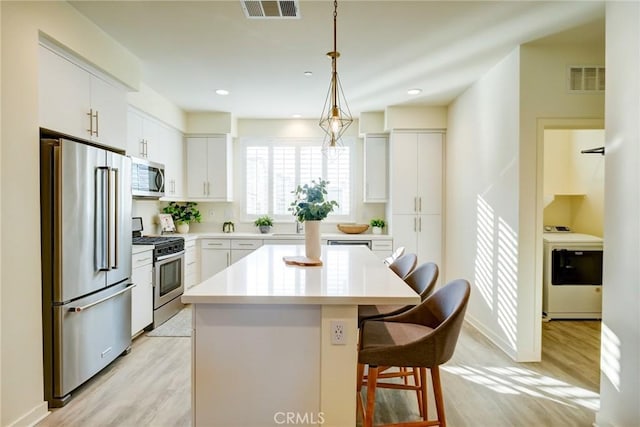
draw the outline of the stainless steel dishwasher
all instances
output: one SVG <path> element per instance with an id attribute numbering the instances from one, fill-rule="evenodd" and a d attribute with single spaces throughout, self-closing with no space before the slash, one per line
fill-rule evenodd
<path id="1" fill-rule="evenodd" d="M 330 245 L 337 245 L 358 246 L 365 246 L 371 249 L 372 245 L 370 240 L 353 240 L 349 239 L 347 240 L 327 240 L 327 244 Z"/>

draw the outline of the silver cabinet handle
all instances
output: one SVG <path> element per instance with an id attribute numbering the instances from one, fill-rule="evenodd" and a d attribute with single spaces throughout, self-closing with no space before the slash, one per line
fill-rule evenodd
<path id="1" fill-rule="evenodd" d="M 90 109 L 90 111 L 86 114 L 89 116 L 90 122 L 90 128 L 86 130 L 89 132 L 90 136 L 98 136 L 97 120 L 98 116 L 98 112 L 96 111 L 94 115 L 94 109 Z M 94 132 L 93 123 L 93 119 L 96 118 L 96 129 Z"/>
<path id="2" fill-rule="evenodd" d="M 238 243 L 238 246 L 248 246 L 252 247 L 254 245 L 250 243 Z"/>
<path id="3" fill-rule="evenodd" d="M 206 192 L 206 182 L 203 182 L 203 195 L 204 195 L 208 194 Z"/>
<path id="4" fill-rule="evenodd" d="M 99 137 L 99 114 L 98 110 L 96 110 L 95 115 L 95 117 L 94 115 L 96 121 L 95 124 L 95 136 L 98 137 Z"/>
<path id="5" fill-rule="evenodd" d="M 415 216 L 414 218 L 414 232 L 418 231 L 417 230 L 417 220 L 416 222 L 417 218 Z"/>
<path id="6" fill-rule="evenodd" d="M 207 181 L 207 193 L 205 194 L 210 195 L 210 182 Z"/>
<path id="7" fill-rule="evenodd" d="M 126 292 L 132 290 L 132 288 L 136 286 L 135 284 L 129 284 L 127 287 L 113 294 L 101 299 L 86 305 L 77 307 L 70 307 L 69 312 L 79 313 L 90 308 L 108 300 L 113 298 Z"/>
<path id="8" fill-rule="evenodd" d="M 145 147 L 145 143 L 144 139 L 140 139 L 139 142 L 139 153 L 141 157 L 144 157 Z"/>
<path id="9" fill-rule="evenodd" d="M 227 266 L 231 265 L 230 264 L 230 254 L 228 251 L 226 254 L 227 262 Z"/>
<path id="10" fill-rule="evenodd" d="M 422 212 L 422 199 L 420 196 L 418 199 L 419 203 L 418 208 L 418 212 Z"/>
<path id="11" fill-rule="evenodd" d="M 140 263 L 145 262 L 149 260 L 152 260 L 150 259 L 152 258 L 149 257 L 145 258 L 137 260 L 137 263 Z"/>
<path id="12" fill-rule="evenodd" d="M 419 217 L 418 220 L 419 228 L 418 226 L 418 231 L 421 232 L 421 217 Z"/>

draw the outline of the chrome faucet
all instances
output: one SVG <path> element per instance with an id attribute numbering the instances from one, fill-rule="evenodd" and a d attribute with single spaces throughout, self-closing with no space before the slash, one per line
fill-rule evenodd
<path id="1" fill-rule="evenodd" d="M 303 223 L 296 220 L 296 233 L 302 233 L 304 231 L 304 227 Z"/>

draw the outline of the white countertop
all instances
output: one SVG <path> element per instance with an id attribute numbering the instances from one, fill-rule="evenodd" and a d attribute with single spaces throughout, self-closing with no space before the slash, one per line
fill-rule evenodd
<path id="1" fill-rule="evenodd" d="M 200 233 L 176 234 L 188 240 L 195 238 L 216 238 L 239 239 L 276 239 L 287 240 L 291 239 L 300 240 L 304 240 L 305 233 L 258 233 L 236 232 L 231 233 L 215 232 L 202 232 Z M 368 233 L 357 234 L 335 233 L 321 233 L 321 239 L 350 240 L 391 240 L 393 236 L 385 234 L 380 235 Z"/>
<path id="2" fill-rule="evenodd" d="M 421 298 L 401 279 L 382 263 L 378 257 L 365 247 L 355 246 L 322 246 L 322 260 L 324 265 L 320 267 L 299 267 L 286 265 L 283 261 L 283 256 L 304 256 L 304 247 L 300 245 L 265 245 L 210 278 L 186 291 L 182 297 L 183 303 L 246 304 L 319 304 L 323 305 L 368 304 L 418 304 Z"/>
<path id="3" fill-rule="evenodd" d="M 603 239 L 599 237 L 591 235 L 578 233 L 568 232 L 559 232 L 557 233 L 543 233 L 543 238 L 544 242 L 549 243 L 602 243 Z"/>
<path id="4" fill-rule="evenodd" d="M 133 255 L 144 252 L 153 250 L 155 246 L 151 245 L 132 245 L 132 255 Z"/>

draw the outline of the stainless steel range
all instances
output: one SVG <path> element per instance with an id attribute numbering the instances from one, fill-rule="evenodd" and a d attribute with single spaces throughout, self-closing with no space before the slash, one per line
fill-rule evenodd
<path id="1" fill-rule="evenodd" d="M 184 291 L 185 261 L 184 238 L 176 236 L 142 236 L 143 225 L 141 217 L 134 217 L 132 224 L 133 239 L 131 244 L 138 245 L 153 245 L 153 287 L 154 291 L 153 302 L 154 311 L 152 328 L 159 326 L 178 312 L 183 308 L 180 298 Z"/>

